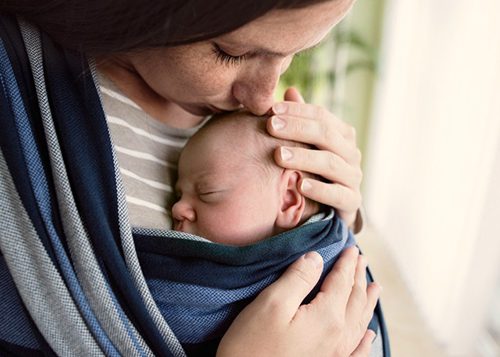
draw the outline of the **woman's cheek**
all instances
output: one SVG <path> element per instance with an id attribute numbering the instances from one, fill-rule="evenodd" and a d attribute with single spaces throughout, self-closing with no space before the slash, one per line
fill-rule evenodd
<path id="1" fill-rule="evenodd" d="M 231 68 L 219 68 L 224 65 L 216 63 L 212 63 L 211 66 L 204 66 L 203 68 L 194 79 L 201 89 L 205 89 L 210 94 L 218 94 L 224 96 L 231 92 L 231 88 L 236 76 L 236 71 Z"/>

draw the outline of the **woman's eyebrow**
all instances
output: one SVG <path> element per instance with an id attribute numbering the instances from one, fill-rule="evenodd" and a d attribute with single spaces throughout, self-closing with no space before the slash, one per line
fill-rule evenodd
<path id="1" fill-rule="evenodd" d="M 326 39 L 324 38 L 314 45 L 303 49 L 295 53 L 293 51 L 289 53 L 276 51 L 266 48 L 262 47 L 256 47 L 251 49 L 248 53 L 249 54 L 257 56 L 274 57 L 286 57 L 292 54 L 298 54 L 312 50 L 320 46 Z M 248 46 L 251 48 L 251 45 L 242 45 L 236 41 L 234 42 L 228 39 L 221 39 L 222 46 L 226 45 L 226 46 L 242 49 Z M 218 41 L 214 41 L 215 44 L 219 46 Z"/>
<path id="2" fill-rule="evenodd" d="M 254 55 L 259 55 L 269 57 L 286 57 L 290 55 L 289 53 L 279 52 L 263 48 L 256 48 L 250 52 Z M 323 42 L 323 40 L 310 47 L 306 48 L 303 49 L 295 53 L 296 54 L 302 53 L 308 51 L 310 51 L 320 46 Z"/>

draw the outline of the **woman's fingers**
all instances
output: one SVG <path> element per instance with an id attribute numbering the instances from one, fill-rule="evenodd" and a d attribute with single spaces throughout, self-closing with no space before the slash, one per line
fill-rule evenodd
<path id="1" fill-rule="evenodd" d="M 366 330 L 378 293 L 377 286 L 367 288 L 364 297 L 359 297 L 367 283 L 360 278 L 364 275 L 366 263 L 363 258 L 359 258 L 359 250 L 355 247 L 350 247 L 343 252 L 322 285 L 320 293 L 308 305 L 301 305 L 302 301 L 316 283 L 322 270 L 322 261 L 317 253 L 309 253 L 290 266 L 283 276 L 267 288 L 237 316 L 221 341 L 218 351 L 218 356 L 325 356 L 329 355 L 348 356 L 354 351 L 354 357 L 364 357 L 369 349 L 370 335 L 366 336 Z M 352 294 L 353 289 L 357 289 L 360 293 Z M 366 306 L 357 302 L 361 298 Z"/>
<path id="2" fill-rule="evenodd" d="M 366 328 L 371 318 L 378 299 L 380 294 L 381 288 L 377 283 L 371 283 L 367 288 L 366 273 L 367 262 L 365 258 L 359 254 L 359 249 L 353 246 L 346 249 L 341 255 L 333 267 L 331 272 L 327 275 L 321 287 L 321 299 L 325 306 L 321 308 L 326 316 L 330 315 L 328 310 L 341 311 L 345 311 L 346 317 L 346 323 L 356 321 L 358 326 Z"/>
<path id="3" fill-rule="evenodd" d="M 356 134 L 354 128 L 341 120 L 324 108 L 320 106 L 304 103 L 300 94 L 295 88 L 289 88 L 285 94 L 285 101 L 274 104 L 272 110 L 273 115 L 267 120 L 267 130 L 274 137 L 295 141 L 315 146 L 319 150 L 298 148 L 279 148 L 275 154 L 277 164 L 283 167 L 304 171 L 321 176 L 324 180 L 307 179 L 302 182 L 302 192 L 305 196 L 325 205 L 335 208 L 341 217 L 350 227 L 355 223 L 358 210 L 361 204 L 361 195 L 360 186 L 362 178 L 361 163 L 361 153 L 356 144 Z"/>
<path id="4" fill-rule="evenodd" d="M 361 153 L 357 147 L 355 141 L 346 138 L 341 133 L 332 123 L 291 116 L 283 116 L 275 115 L 270 118 L 267 123 L 267 128 L 270 134 L 279 138 L 311 144 L 322 150 L 326 150 L 331 151 L 342 157 L 345 161 L 351 164 L 359 164 L 361 161 Z"/>
<path id="5" fill-rule="evenodd" d="M 296 117 L 313 119 L 319 122 L 323 122 L 330 123 L 339 130 L 344 137 L 349 138 L 353 138 L 354 131 L 352 127 L 338 118 L 326 109 L 324 107 L 311 104 L 307 104 L 299 102 L 290 102 L 286 101 L 274 104 L 272 109 L 274 114 L 280 116 L 289 116 Z"/>
<path id="6" fill-rule="evenodd" d="M 287 89 L 284 94 L 284 99 L 285 101 L 289 101 L 301 103 L 304 103 L 305 101 L 304 99 L 298 90 L 299 89 L 293 88 L 295 87 L 291 87 Z"/>
<path id="7" fill-rule="evenodd" d="M 356 218 L 357 210 L 361 205 L 362 199 L 361 193 L 357 190 L 353 190 L 343 185 L 334 183 L 327 183 L 313 179 L 307 178 L 302 180 L 300 187 L 300 192 L 305 196 L 313 200 L 336 208 L 336 210 L 340 217 L 349 225 L 354 222 Z"/>
<path id="8" fill-rule="evenodd" d="M 323 258 L 316 252 L 309 252 L 300 258 L 290 266 L 280 278 L 263 291 L 256 299 L 261 299 L 266 301 L 270 308 L 275 309 L 279 309 L 286 316 L 292 319 L 302 302 L 319 280 L 323 267 Z"/>
<path id="9" fill-rule="evenodd" d="M 354 286 L 348 303 L 346 315 L 347 322 L 358 321 L 357 327 L 360 334 L 365 331 L 372 317 L 381 292 L 381 287 L 376 283 L 370 283 L 364 291 L 359 287 Z M 366 278 L 366 271 L 365 273 L 365 280 Z"/>
<path id="10" fill-rule="evenodd" d="M 336 309 L 339 311 L 345 311 L 352 291 L 359 252 L 358 247 L 349 247 L 344 251 L 334 265 L 331 272 L 328 273 L 321 287 L 322 299 L 326 300 L 325 309 L 327 309 L 325 312 L 326 316 L 330 315 L 327 311 L 331 309 Z"/>
<path id="11" fill-rule="evenodd" d="M 366 290 L 366 304 L 362 313 L 362 315 L 364 318 L 364 325 L 367 327 L 371 319 L 379 298 L 382 290 L 381 286 L 378 283 L 374 282 L 369 284 Z"/>
<path id="12" fill-rule="evenodd" d="M 354 280 L 354 282 L 349 300 L 348 311 L 349 312 L 353 310 L 361 315 L 365 314 L 365 308 L 367 305 L 367 284 L 366 271 L 367 263 L 365 258 L 361 255 L 359 255 L 358 258 Z"/>
<path id="13" fill-rule="evenodd" d="M 368 357 L 370 354 L 373 341 L 376 336 L 375 332 L 372 332 L 374 331 L 368 329 L 362 339 L 360 343 L 350 356 L 353 357 Z"/>
<path id="14" fill-rule="evenodd" d="M 350 222 L 350 217 L 345 217 L 343 214 L 344 212 L 355 216 L 357 208 L 361 206 L 361 195 L 359 191 L 354 191 L 343 185 L 322 182 L 314 179 L 306 178 L 308 179 L 303 179 L 300 187 L 301 193 L 305 196 L 315 201 L 324 203 L 328 202 L 329 205 L 336 208 L 340 215 L 346 222 Z"/>
<path id="15" fill-rule="evenodd" d="M 325 150 L 314 150 L 297 147 L 280 147 L 275 150 L 275 160 L 281 167 L 313 173 L 322 177 L 330 181 L 344 185 L 350 188 L 357 188 L 360 184 L 362 180 L 362 170 L 357 166 L 350 165 L 340 156 Z"/>
<path id="16" fill-rule="evenodd" d="M 359 342 L 362 338 L 372 317 L 373 313 L 380 291 L 378 284 L 372 284 L 367 288 L 366 272 L 367 262 L 365 258 L 360 255 L 357 247 L 350 247 L 343 252 L 322 284 L 320 292 L 310 304 L 315 307 L 311 310 L 319 313 L 323 318 L 323 325 L 331 326 L 336 334 L 344 334 L 349 336 L 349 340 L 354 342 L 347 349 L 346 355 L 356 349 L 356 356 L 363 356 L 370 348 L 365 340 Z"/>

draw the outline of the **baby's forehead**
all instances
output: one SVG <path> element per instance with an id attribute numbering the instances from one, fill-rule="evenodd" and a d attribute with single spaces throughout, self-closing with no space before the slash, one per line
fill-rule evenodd
<path id="1" fill-rule="evenodd" d="M 235 112 L 215 116 L 207 122 L 207 124 L 200 131 L 213 129 L 218 132 L 230 132 L 237 137 L 244 136 L 244 134 L 253 133 L 266 133 L 266 121 L 267 117 L 259 117 L 246 112 Z"/>
<path id="2" fill-rule="evenodd" d="M 220 116 L 215 116 L 203 127 L 199 131 L 192 139 L 198 143 L 200 151 L 203 148 L 218 148 L 216 151 L 223 155 L 231 153 L 231 157 L 235 157 L 235 153 L 239 157 L 244 157 L 265 164 L 272 161 L 272 154 L 275 148 L 279 146 L 279 141 L 268 134 L 266 128 L 266 117 L 258 117 L 250 114 L 237 112 Z"/>
<path id="3" fill-rule="evenodd" d="M 235 113 L 219 116 L 215 116 L 203 127 L 199 131 L 195 136 L 197 140 L 203 141 L 204 143 L 209 142 L 215 144 L 218 142 L 223 142 L 228 144 L 228 150 L 236 150 L 241 147 L 251 144 L 258 144 L 252 150 L 257 150 L 263 146 L 267 140 L 271 141 L 273 138 L 267 134 L 265 126 L 265 119 L 261 117 L 257 117 L 250 114 Z M 266 146 L 270 144 L 269 142 Z"/>

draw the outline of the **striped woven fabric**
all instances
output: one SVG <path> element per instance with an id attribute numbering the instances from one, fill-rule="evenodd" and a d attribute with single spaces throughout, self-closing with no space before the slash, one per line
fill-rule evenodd
<path id="1" fill-rule="evenodd" d="M 222 245 L 190 238 L 189 234 L 174 232 L 166 232 L 138 229 L 134 231 L 136 247 L 141 265 L 152 294 L 161 312 L 189 355 L 208 355 L 215 354 L 218 342 L 232 321 L 245 305 L 255 297 L 259 292 L 277 279 L 287 267 L 307 251 L 316 251 L 321 254 L 325 263 L 325 268 L 321 282 L 343 249 L 354 244 L 353 236 L 348 231 L 344 223 L 332 214 L 323 219 L 280 234 L 252 245 L 241 247 Z M 320 282 L 305 300 L 306 303 L 318 292 Z M 377 330 L 379 324 L 374 320 L 373 330 Z"/>
<path id="2" fill-rule="evenodd" d="M 94 69 L 83 56 L 65 51 L 29 25 L 1 15 L 0 20 L 0 271 L 0 354 L 80 356 L 176 356 L 213 354 L 220 338 L 234 317 L 249 300 L 278 277 L 287 266 L 306 251 L 317 250 L 323 255 L 327 268 L 332 266 L 341 250 L 355 242 L 341 220 L 334 217 L 309 224 L 250 247 L 234 248 L 198 240 L 187 234 L 156 230 L 133 230 L 129 223 L 124 191 L 95 81 Z M 375 330 L 386 333 L 379 307 L 373 320 Z"/>

